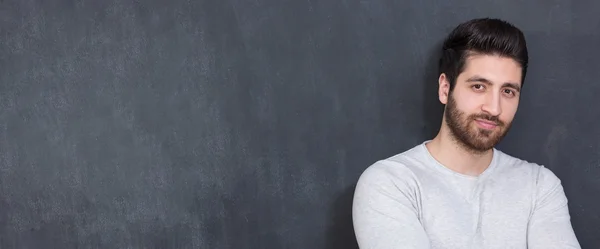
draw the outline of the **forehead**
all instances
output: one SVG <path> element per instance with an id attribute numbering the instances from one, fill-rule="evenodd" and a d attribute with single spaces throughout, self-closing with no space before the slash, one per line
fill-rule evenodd
<path id="1" fill-rule="evenodd" d="M 482 77 L 491 82 L 496 84 L 511 83 L 515 83 L 521 86 L 521 77 L 522 73 L 521 66 L 514 59 L 495 55 L 489 55 L 475 54 L 469 56 L 466 60 L 464 69 L 459 78 L 465 79 L 474 76 Z"/>

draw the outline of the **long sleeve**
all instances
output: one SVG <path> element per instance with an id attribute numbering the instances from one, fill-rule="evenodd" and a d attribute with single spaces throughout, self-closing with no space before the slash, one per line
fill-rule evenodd
<path id="1" fill-rule="evenodd" d="M 361 249 L 390 249 L 394 248 L 419 249 L 430 249 L 430 243 L 426 234 L 418 219 L 417 204 L 417 199 L 414 180 L 411 176 L 411 172 L 407 169 L 403 171 L 402 175 L 388 171 L 385 164 L 379 162 L 365 170 L 359 179 L 355 190 L 353 202 L 353 223 L 358 244 Z"/>
<path id="2" fill-rule="evenodd" d="M 533 212 L 529 224 L 527 237 L 529 249 L 581 249 L 572 227 L 567 203 L 568 202 L 559 178 L 547 168 L 541 166 L 537 183 L 537 193 Z"/>

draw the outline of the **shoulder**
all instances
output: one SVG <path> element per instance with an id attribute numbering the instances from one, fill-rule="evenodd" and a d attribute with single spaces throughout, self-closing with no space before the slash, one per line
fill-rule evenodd
<path id="1" fill-rule="evenodd" d="M 415 165 L 414 161 L 415 147 L 409 150 L 375 162 L 366 168 L 361 174 L 357 184 L 357 188 L 367 187 L 368 186 L 373 187 L 375 186 L 379 188 L 414 188 L 417 184 L 417 177 L 414 171 Z"/>
<path id="2" fill-rule="evenodd" d="M 404 153 L 388 158 L 376 161 L 365 169 L 360 176 L 355 186 L 353 198 L 353 212 L 360 213 L 366 210 L 378 210 L 382 212 L 393 213 L 400 212 L 398 213 L 409 212 L 418 216 L 418 201 L 420 197 L 420 184 L 415 174 L 407 164 L 399 159 L 407 157 Z"/>
<path id="3" fill-rule="evenodd" d="M 553 171 L 544 165 L 518 158 L 498 150 L 495 150 L 498 152 L 499 156 L 500 171 L 505 175 L 510 175 L 518 178 L 527 177 L 539 192 L 549 191 L 553 188 L 555 188 L 561 185 L 561 181 Z"/>
<path id="4" fill-rule="evenodd" d="M 376 184 L 378 185 L 393 184 L 402 181 L 409 181 L 415 178 L 414 174 L 407 166 L 402 163 L 392 160 L 388 159 L 384 159 L 376 162 L 371 165 L 364 170 L 359 177 L 358 184 L 361 185 L 367 184 L 372 185 Z"/>

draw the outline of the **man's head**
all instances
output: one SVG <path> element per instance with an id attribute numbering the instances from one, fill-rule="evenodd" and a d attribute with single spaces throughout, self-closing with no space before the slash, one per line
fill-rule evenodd
<path id="1" fill-rule="evenodd" d="M 466 148 L 474 152 L 484 152 L 494 147 L 506 134 L 509 130 L 518 107 L 520 95 L 520 90 L 524 82 L 528 63 L 528 53 L 523 33 L 516 27 L 502 20 L 485 18 L 471 20 L 461 24 L 454 29 L 444 41 L 442 55 L 439 62 L 439 97 L 441 102 L 446 105 L 444 116 L 444 123 L 447 127 L 453 139 Z"/>

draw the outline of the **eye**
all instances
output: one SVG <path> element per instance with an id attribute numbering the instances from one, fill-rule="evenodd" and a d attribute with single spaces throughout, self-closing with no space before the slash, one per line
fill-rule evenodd
<path id="1" fill-rule="evenodd" d="M 512 96 L 516 95 L 514 91 L 510 89 L 504 89 L 503 91 L 504 93 L 509 95 Z"/>
<path id="2" fill-rule="evenodd" d="M 472 88 L 477 91 L 480 91 L 484 89 L 484 86 L 480 84 L 474 84 L 476 85 L 472 85 Z"/>
<path id="3" fill-rule="evenodd" d="M 507 97 L 511 98 L 517 96 L 517 92 L 515 90 L 509 89 L 503 89 L 502 92 L 503 94 L 507 95 Z"/>

